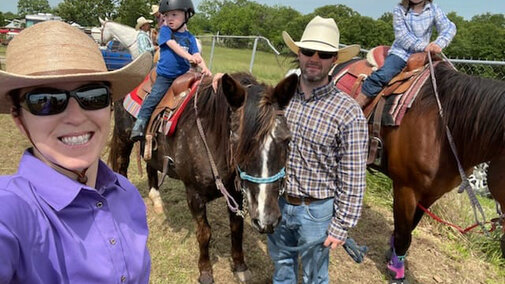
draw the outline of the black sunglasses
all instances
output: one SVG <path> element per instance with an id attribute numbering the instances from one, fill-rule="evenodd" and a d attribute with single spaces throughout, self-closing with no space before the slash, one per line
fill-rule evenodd
<path id="1" fill-rule="evenodd" d="M 91 84 L 83 86 L 71 91 L 55 89 L 56 88 L 38 88 L 25 93 L 21 100 L 20 105 L 24 108 L 30 111 L 33 115 L 42 116 L 52 115 L 62 113 L 67 107 L 70 97 L 75 98 L 81 108 L 85 110 L 97 110 L 102 109 L 110 105 L 110 92 L 107 86 L 99 84 Z"/>
<path id="2" fill-rule="evenodd" d="M 318 51 L 307 49 L 300 48 L 300 52 L 304 55 L 308 57 L 311 57 L 317 52 L 320 59 L 329 59 L 337 55 L 337 53 L 333 52 L 326 52 Z"/>

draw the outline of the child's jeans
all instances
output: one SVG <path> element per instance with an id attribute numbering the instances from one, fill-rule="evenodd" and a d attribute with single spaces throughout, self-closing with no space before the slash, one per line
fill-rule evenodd
<path id="1" fill-rule="evenodd" d="M 386 58 L 383 66 L 379 69 L 371 74 L 364 82 L 362 86 L 361 92 L 369 97 L 375 97 L 391 79 L 401 71 L 406 65 L 406 61 L 399 57 L 393 54 L 389 54 Z"/>
<path id="2" fill-rule="evenodd" d="M 159 75 L 158 75 L 152 87 L 151 93 L 148 95 L 142 105 L 137 117 L 137 119 L 141 119 L 145 121 L 149 120 L 151 115 L 156 107 L 170 87 L 175 79 L 173 78 L 169 78 Z"/>

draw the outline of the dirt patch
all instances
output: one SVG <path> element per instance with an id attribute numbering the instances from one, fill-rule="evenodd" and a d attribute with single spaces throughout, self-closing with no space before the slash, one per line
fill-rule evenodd
<path id="1" fill-rule="evenodd" d="M 198 276 L 197 260 L 198 252 L 193 222 L 187 208 L 183 189 L 171 189 L 167 192 L 162 192 L 162 196 L 165 201 L 165 213 L 169 213 L 167 218 L 163 215 L 155 215 L 150 200 L 146 199 L 148 210 L 151 235 L 149 243 L 152 254 L 154 247 L 152 283 L 195 283 Z M 492 266 L 476 257 L 447 249 L 447 240 L 430 233 L 430 223 L 423 221 L 415 232 L 407 259 L 407 280 L 411 283 L 505 283 Z M 357 265 L 342 248 L 331 252 L 330 263 L 330 273 L 331 283 L 387 283 L 389 278 L 386 273 L 386 253 L 389 247 L 389 237 L 393 228 L 393 219 L 391 211 L 366 203 L 360 224 L 350 234 L 358 244 L 364 244 L 369 247 L 369 251 L 363 263 Z M 231 273 L 230 238 L 225 201 L 220 199 L 208 204 L 208 217 L 212 227 L 211 255 L 216 283 L 239 283 Z M 248 283 L 271 283 L 273 268 L 266 247 L 266 236 L 256 233 L 248 223 L 244 235 L 244 249 L 247 262 L 254 278 Z M 170 242 L 178 239 L 176 247 L 165 246 L 163 242 Z M 174 264 L 166 259 L 172 257 L 182 259 L 178 264 Z M 160 251 L 159 247 L 166 247 L 168 251 Z M 177 279 L 169 276 L 174 274 L 179 275 Z"/>

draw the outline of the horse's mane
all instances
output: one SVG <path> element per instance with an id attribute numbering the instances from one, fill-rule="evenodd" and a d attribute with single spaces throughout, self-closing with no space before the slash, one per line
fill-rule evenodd
<path id="1" fill-rule="evenodd" d="M 450 64 L 437 64 L 435 71 L 438 91 L 446 122 L 454 138 L 459 153 L 464 155 L 473 160 L 471 154 L 488 157 L 497 146 L 501 148 L 505 140 L 505 83 L 500 81 L 474 76 L 467 75 L 452 69 Z M 423 112 L 434 108 L 438 109 L 430 78 L 421 90 L 422 97 L 417 105 Z M 438 137 L 446 140 L 443 124 L 439 123 L 437 131 Z"/>
<path id="2" fill-rule="evenodd" d="M 275 111 L 272 106 L 272 98 L 269 96 L 260 96 L 266 92 L 272 94 L 271 87 L 259 83 L 250 73 L 238 72 L 229 75 L 236 80 L 245 88 L 247 92 L 245 104 L 242 108 L 240 119 L 241 128 L 239 130 L 240 136 L 239 143 L 234 151 L 235 162 L 238 163 L 251 158 L 251 156 L 256 155 L 260 144 L 273 126 L 275 121 Z M 227 140 L 230 136 L 230 119 L 231 111 L 221 87 L 214 93 L 211 84 L 213 79 L 209 78 L 203 81 L 198 94 L 198 100 L 197 105 L 200 118 L 205 118 L 204 128 L 206 133 L 213 133 L 213 135 L 208 135 L 206 139 L 214 139 L 215 145 L 219 145 L 219 153 L 224 154 L 229 152 L 228 143 L 221 143 L 224 136 Z M 180 119 L 194 119 L 194 111 L 192 106 L 190 111 L 184 111 Z M 193 99 L 190 104 L 194 103 Z"/>
<path id="3" fill-rule="evenodd" d="M 276 115 L 272 100 L 273 88 L 263 84 L 259 84 L 254 81 L 254 84 L 247 88 L 247 95 L 242 118 L 239 143 L 235 152 L 235 163 L 241 163 L 244 161 L 252 159 L 252 157 L 258 153 L 258 148 L 259 148 L 274 125 Z"/>

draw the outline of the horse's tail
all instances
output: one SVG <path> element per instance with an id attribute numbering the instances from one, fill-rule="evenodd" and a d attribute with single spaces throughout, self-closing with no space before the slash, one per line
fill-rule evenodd
<path id="1" fill-rule="evenodd" d="M 124 109 L 122 101 L 119 101 L 114 104 L 114 125 L 112 133 L 112 137 L 109 143 L 109 155 L 107 161 L 113 171 L 117 172 L 127 177 L 127 172 L 129 163 L 129 159 L 133 146 L 133 142 L 129 138 L 132 127 L 135 119 Z"/>

